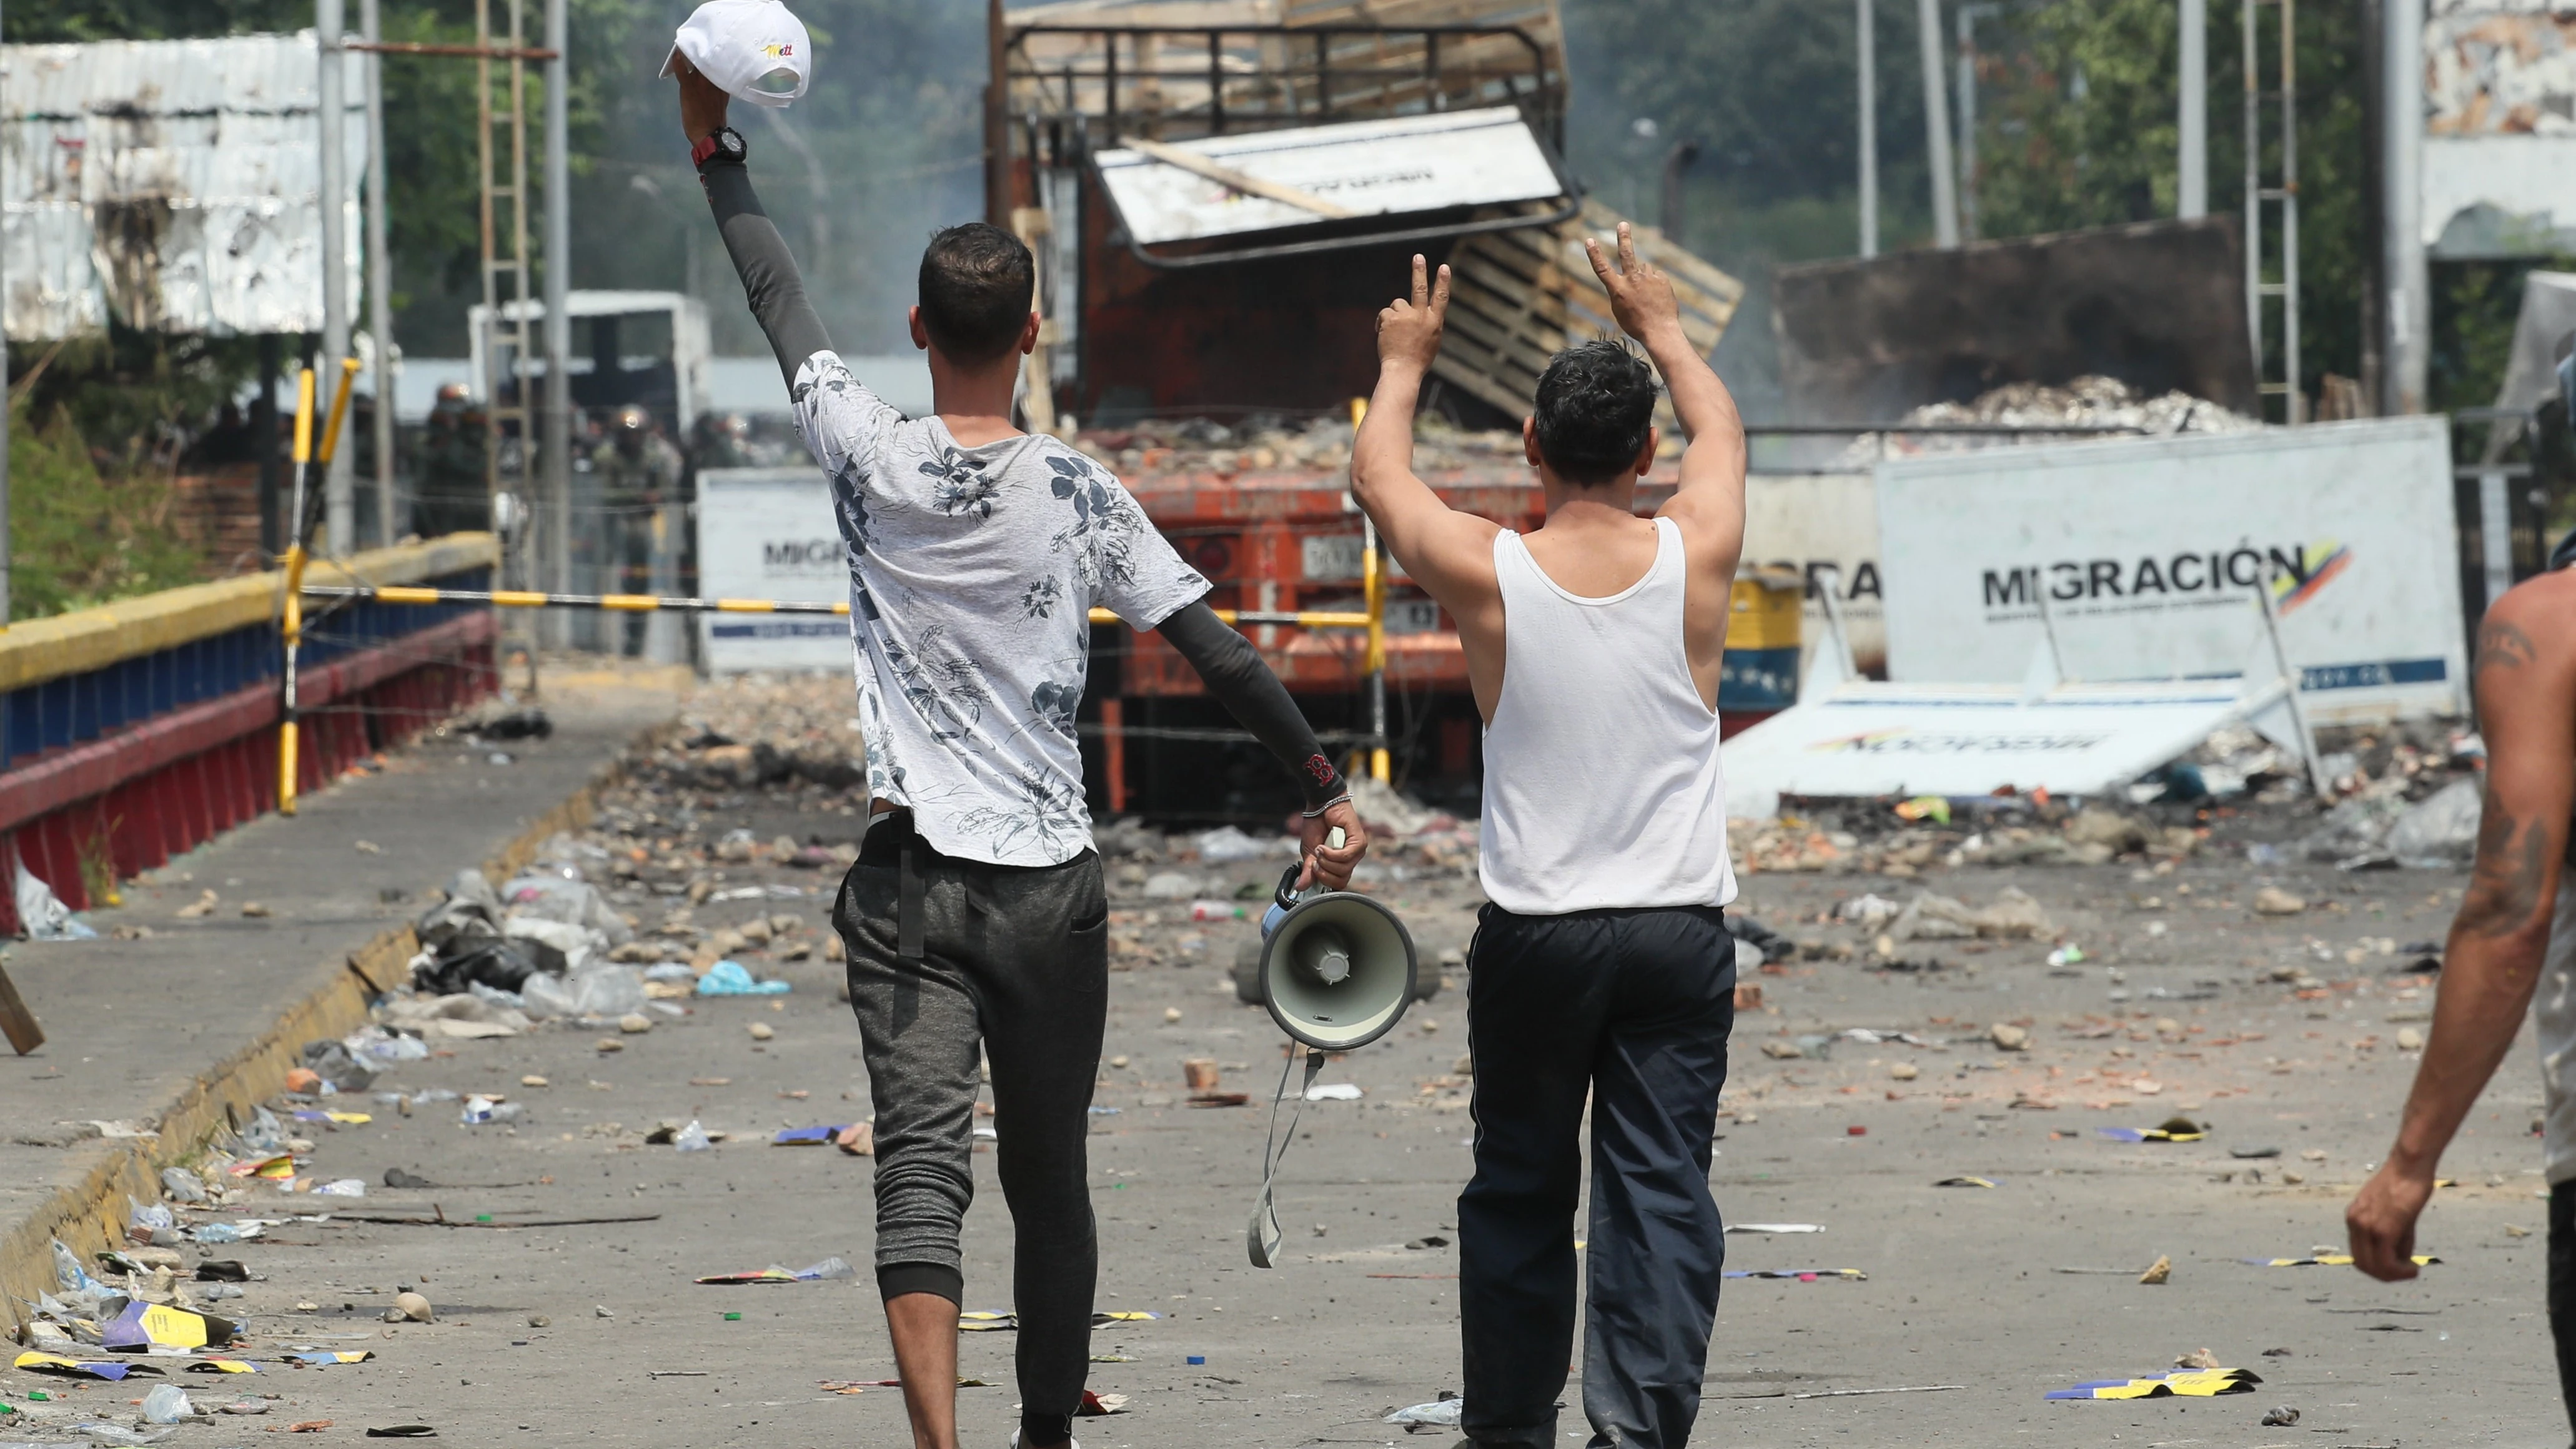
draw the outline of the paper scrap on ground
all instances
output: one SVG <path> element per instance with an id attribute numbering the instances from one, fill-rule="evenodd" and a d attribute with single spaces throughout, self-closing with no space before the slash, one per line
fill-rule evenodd
<path id="1" fill-rule="evenodd" d="M 1460 1424 L 1463 1410 L 1463 1399 L 1451 1398 L 1400 1409 L 1386 1416 L 1383 1422 L 1393 1424 L 1455 1427 Z"/>
<path id="2" fill-rule="evenodd" d="M 1821 1225 L 1796 1223 L 1728 1223 L 1723 1230 L 1728 1234 L 1787 1234 L 1820 1233 L 1825 1230 Z"/>
<path id="3" fill-rule="evenodd" d="M 776 1283 L 808 1282 L 852 1278 L 856 1276 L 854 1269 L 836 1255 L 801 1270 L 787 1270 L 782 1266 L 773 1264 L 761 1270 L 707 1276 L 694 1279 L 697 1284 L 731 1286 Z"/>
<path id="4" fill-rule="evenodd" d="M 158 1375 L 163 1371 L 156 1367 L 140 1364 L 83 1361 L 49 1353 L 31 1351 L 19 1354 L 13 1361 L 15 1367 L 28 1371 L 72 1377 L 89 1377 L 113 1381 L 121 1380 L 133 1373 Z"/>
<path id="5" fill-rule="evenodd" d="M 2351 1266 L 2355 1261 L 2349 1254 L 2321 1253 L 2303 1257 L 2251 1258 L 2240 1260 L 2250 1265 L 2272 1267 L 2305 1266 Z M 2416 1255 L 2410 1259 L 2416 1266 L 2427 1266 L 2443 1262 L 2435 1255 Z"/>
<path id="6" fill-rule="evenodd" d="M 1865 1281 L 1867 1275 L 1861 1270 L 1850 1268 L 1799 1268 L 1795 1269 L 1727 1270 L 1722 1276 L 1732 1279 L 1794 1279 L 1802 1281 L 1816 1281 L 1823 1278 L 1834 1278 L 1853 1281 Z"/>
<path id="7" fill-rule="evenodd" d="M 2253 1387 L 2263 1381 L 2248 1369 L 2218 1369 L 2179 1371 L 2160 1375 L 2083 1382 L 2069 1389 L 2048 1391 L 2046 1399 L 2086 1399 L 2119 1400 L 2175 1396 L 2206 1397 L 2253 1392 Z"/>
<path id="8" fill-rule="evenodd" d="M 1995 1188 L 1998 1183 L 1985 1177 L 1964 1175 L 1945 1178 L 1933 1184 L 1938 1187 L 1959 1188 Z"/>
<path id="9" fill-rule="evenodd" d="M 826 1145 L 832 1143 L 840 1134 L 848 1129 L 848 1124 L 782 1129 L 773 1137 L 773 1145 Z"/>

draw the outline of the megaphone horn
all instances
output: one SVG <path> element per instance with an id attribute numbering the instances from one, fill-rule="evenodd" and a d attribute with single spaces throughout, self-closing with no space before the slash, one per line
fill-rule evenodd
<path id="1" fill-rule="evenodd" d="M 1263 922 L 1264 943 L 1258 976 L 1262 999 L 1277 1025 L 1293 1039 L 1319 1050 L 1341 1053 L 1372 1042 L 1393 1028 L 1413 998 L 1417 964 L 1414 943 L 1400 919 L 1378 900 L 1352 892 L 1310 892 L 1300 897 L 1294 886 L 1302 864 L 1288 867 Z"/>

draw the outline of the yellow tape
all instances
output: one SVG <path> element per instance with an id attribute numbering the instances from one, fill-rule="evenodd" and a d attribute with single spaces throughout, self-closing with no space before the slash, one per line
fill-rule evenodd
<path id="1" fill-rule="evenodd" d="M 300 464 L 311 461 L 314 436 L 315 375 L 310 367 L 299 370 L 298 398 L 293 447 L 293 461 Z"/>
<path id="2" fill-rule="evenodd" d="M 403 586 L 379 587 L 376 591 L 376 599 L 381 602 L 412 604 L 432 604 L 440 602 L 444 597 L 444 591 L 438 589 Z"/>
<path id="3" fill-rule="evenodd" d="M 600 607 L 610 610 L 631 611 L 651 611 L 659 608 L 659 600 L 655 596 L 628 594 L 608 594 L 600 597 Z"/>
<path id="4" fill-rule="evenodd" d="M 717 612 L 754 613 L 772 612 L 775 608 L 775 601 L 765 600 L 724 598 L 716 601 Z M 846 604 L 840 609 L 846 612 Z"/>
<path id="5" fill-rule="evenodd" d="M 491 601 L 495 606 L 512 607 L 539 607 L 545 605 L 548 597 L 544 592 L 532 591 L 497 590 L 492 592 Z"/>
<path id="6" fill-rule="evenodd" d="M 342 359 L 342 368 L 320 447 L 315 460 L 326 465 L 332 461 L 347 413 L 353 380 L 360 366 L 358 359 L 350 357 Z"/>

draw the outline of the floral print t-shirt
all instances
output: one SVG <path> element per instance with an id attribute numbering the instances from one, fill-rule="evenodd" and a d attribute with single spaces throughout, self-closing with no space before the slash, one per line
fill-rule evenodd
<path id="1" fill-rule="evenodd" d="M 961 448 L 936 416 L 908 420 L 858 382 L 835 353 L 822 350 L 801 365 L 790 395 L 799 432 L 828 478 L 849 568 L 857 693 L 871 795 L 912 809 L 919 833 L 944 854 L 1003 865 L 1049 865 L 1071 860 L 1091 845 L 1075 719 L 1086 681 L 1089 609 L 1104 605 L 1135 629 L 1150 630 L 1207 592 L 1208 582 L 1182 561 L 1115 476 L 1055 437 L 1030 435 Z"/>

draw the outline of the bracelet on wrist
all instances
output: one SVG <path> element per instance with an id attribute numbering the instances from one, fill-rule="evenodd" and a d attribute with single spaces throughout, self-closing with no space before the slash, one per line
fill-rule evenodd
<path id="1" fill-rule="evenodd" d="M 1347 790 L 1343 790 L 1315 807 L 1301 811 L 1302 819 L 1318 819 L 1336 805 L 1350 802 L 1352 797 Z"/>

